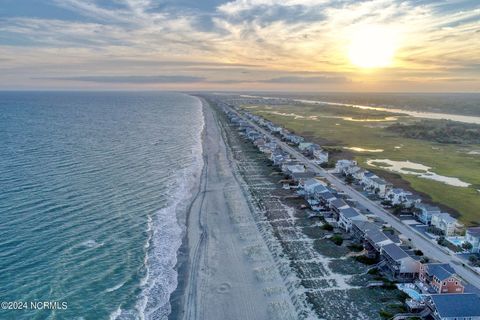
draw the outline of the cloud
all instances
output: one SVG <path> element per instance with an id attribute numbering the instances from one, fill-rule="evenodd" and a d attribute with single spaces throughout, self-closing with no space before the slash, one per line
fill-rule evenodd
<path id="1" fill-rule="evenodd" d="M 41 78 L 36 79 L 51 80 L 74 81 L 92 82 L 101 83 L 121 83 L 142 84 L 165 83 L 191 83 L 202 82 L 205 80 L 203 77 L 187 76 L 80 76 L 76 77 L 63 77 Z"/>
<path id="2" fill-rule="evenodd" d="M 325 76 L 313 77 L 286 76 L 284 77 L 279 77 L 266 80 L 262 80 L 261 82 L 268 83 L 279 83 L 277 84 L 286 83 L 299 83 L 297 84 L 306 83 L 304 84 L 311 83 L 342 83 L 349 82 L 348 78 L 342 77 L 329 77 Z"/>
<path id="3" fill-rule="evenodd" d="M 478 67 L 479 47 L 471 44 L 480 42 L 480 4 L 463 2 L 460 10 L 447 2 L 379 0 L 362 1 L 346 0 L 229 0 L 207 0 L 200 5 L 191 5 L 194 0 L 170 1 L 138 0 L 108 1 L 98 0 L 54 0 L 53 3 L 62 8 L 61 12 L 75 13 L 70 17 L 40 18 L 36 16 L 20 15 L 0 18 L 0 52 L 2 67 L 12 78 L 35 82 L 42 78 L 112 84 L 184 83 L 237 84 L 260 84 L 265 85 L 325 83 L 342 88 L 354 82 L 379 83 L 386 81 L 407 79 L 431 79 L 433 73 L 440 79 L 469 79 L 480 78 Z M 391 30 L 398 38 L 396 58 L 393 67 L 377 70 L 371 74 L 361 72 L 350 64 L 347 52 L 355 30 L 367 25 L 375 25 Z M 105 76 L 119 73 L 133 76 Z M 153 74 L 167 74 L 170 76 L 150 76 Z M 7 74 L 3 73 L 4 82 L 8 82 Z M 176 74 L 181 78 L 165 78 Z"/>

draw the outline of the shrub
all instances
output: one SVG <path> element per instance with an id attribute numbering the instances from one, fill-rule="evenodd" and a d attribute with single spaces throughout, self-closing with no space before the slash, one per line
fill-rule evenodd
<path id="1" fill-rule="evenodd" d="M 334 228 L 331 224 L 325 223 L 322 227 L 324 230 L 329 231 L 333 231 Z"/>
<path id="2" fill-rule="evenodd" d="M 336 234 L 331 237 L 331 241 L 337 245 L 338 246 L 342 245 L 343 241 L 344 240 L 342 236 L 338 234 Z"/>
<path id="3" fill-rule="evenodd" d="M 418 249 L 414 251 L 415 255 L 418 256 L 423 256 L 424 255 L 422 251 Z"/>
<path id="4" fill-rule="evenodd" d="M 369 270 L 368 271 L 367 273 L 371 275 L 379 275 L 380 273 L 378 269 L 377 268 L 373 268 Z"/>
<path id="5" fill-rule="evenodd" d="M 373 265 L 377 263 L 377 259 L 368 257 L 366 256 L 358 256 L 354 258 L 356 259 L 354 260 L 358 260 L 357 261 L 367 265 Z"/>
<path id="6" fill-rule="evenodd" d="M 394 315 L 391 313 L 382 309 L 382 310 L 379 311 L 379 315 L 384 319 L 389 319 L 393 317 Z"/>

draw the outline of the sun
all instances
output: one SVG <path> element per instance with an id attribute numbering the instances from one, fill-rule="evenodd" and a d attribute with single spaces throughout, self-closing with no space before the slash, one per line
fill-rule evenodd
<path id="1" fill-rule="evenodd" d="M 379 26 L 369 26 L 357 30 L 353 35 L 348 51 L 349 58 L 352 64 L 358 67 L 365 68 L 377 68 L 388 67 L 393 63 L 396 47 L 395 33 L 387 28 Z"/>

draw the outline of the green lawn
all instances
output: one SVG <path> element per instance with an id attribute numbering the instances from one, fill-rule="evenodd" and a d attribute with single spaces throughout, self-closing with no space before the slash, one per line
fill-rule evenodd
<path id="1" fill-rule="evenodd" d="M 349 108 L 339 107 L 336 113 L 336 107 L 325 109 L 319 106 L 281 106 L 267 107 L 259 106 L 249 110 L 304 136 L 309 139 L 322 145 L 326 145 L 342 149 L 344 147 L 358 147 L 366 149 L 384 149 L 380 153 L 356 152 L 345 150 L 333 156 L 338 159 L 344 157 L 355 158 L 362 167 L 373 169 L 365 163 L 369 159 L 407 160 L 432 167 L 432 171 L 443 176 L 456 177 L 473 185 L 468 188 L 456 187 L 406 174 L 396 177 L 393 182 L 402 187 L 410 187 L 419 192 L 430 196 L 433 201 L 446 207 L 451 208 L 460 215 L 460 220 L 468 225 L 480 224 L 480 192 L 476 191 L 480 188 L 480 155 L 467 155 L 465 150 L 480 150 L 480 145 L 467 146 L 461 145 L 440 144 L 422 140 L 410 139 L 398 136 L 383 128 L 393 122 L 356 122 L 333 117 L 351 117 L 355 119 L 377 119 L 393 115 L 377 111 L 373 112 L 355 109 L 349 113 Z M 298 120 L 292 117 L 274 114 L 271 112 L 292 113 L 305 117 Z M 413 121 L 407 117 L 399 117 L 402 122 Z M 386 173 L 386 178 L 391 178 L 395 175 Z M 318 116 L 313 120 L 307 118 L 312 116 Z"/>

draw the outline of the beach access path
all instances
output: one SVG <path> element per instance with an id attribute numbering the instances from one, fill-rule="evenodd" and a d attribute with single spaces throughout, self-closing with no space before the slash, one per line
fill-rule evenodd
<path id="1" fill-rule="evenodd" d="M 399 219 L 388 212 L 378 204 L 368 198 L 353 188 L 347 185 L 343 181 L 314 163 L 299 152 L 255 123 L 238 112 L 237 110 L 230 108 L 231 110 L 257 130 L 274 141 L 285 151 L 305 165 L 308 169 L 325 178 L 339 191 L 343 192 L 366 209 L 383 220 L 412 241 L 413 245 L 422 251 L 425 255 L 442 263 L 450 263 L 453 267 L 458 275 L 466 281 L 476 287 L 480 289 L 480 276 L 467 267 L 463 265 L 464 262 L 457 256 L 449 253 L 437 244 L 428 239 L 419 232 L 404 223 Z"/>
<path id="2" fill-rule="evenodd" d="M 207 319 L 211 320 L 236 319 L 279 319 L 278 315 L 273 316 L 272 312 L 278 305 L 282 306 L 282 319 L 296 319 L 296 313 L 283 281 L 276 267 L 270 252 L 257 228 L 248 201 L 239 178 L 235 175 L 231 158 L 215 113 L 207 103 L 203 100 L 203 108 L 205 123 L 203 142 L 204 164 L 199 190 L 193 200 L 187 219 L 188 256 L 186 272 L 178 277 L 186 277 L 184 291 L 181 298 L 182 302 L 176 315 L 180 319 Z M 259 280 L 256 271 L 267 268 L 275 274 L 267 282 Z M 267 288 L 275 288 L 282 293 L 273 297 L 265 293 Z M 253 251 L 258 254 L 249 255 Z"/>

